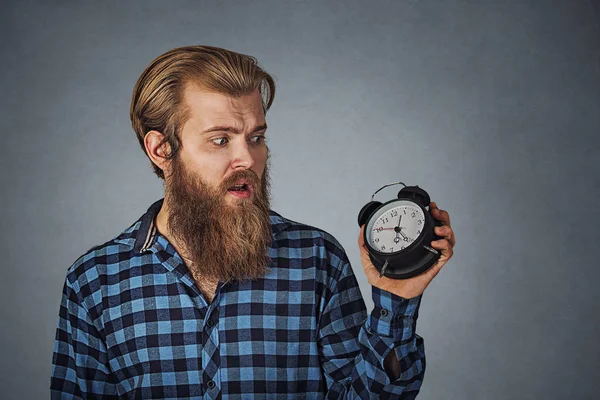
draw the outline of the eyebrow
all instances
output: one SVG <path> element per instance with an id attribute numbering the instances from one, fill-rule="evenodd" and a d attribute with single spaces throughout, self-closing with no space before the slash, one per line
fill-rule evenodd
<path id="1" fill-rule="evenodd" d="M 230 126 L 215 126 L 202 131 L 202 133 L 208 133 L 217 131 L 224 132 L 228 132 L 237 134 L 241 133 L 235 128 Z M 263 124 L 254 128 L 254 130 L 250 133 L 255 133 L 267 129 L 267 124 Z"/>

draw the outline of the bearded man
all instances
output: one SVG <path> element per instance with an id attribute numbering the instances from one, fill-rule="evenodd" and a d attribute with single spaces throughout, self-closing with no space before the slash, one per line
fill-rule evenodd
<path id="1" fill-rule="evenodd" d="M 434 217 L 443 223 L 435 233 L 446 238 L 430 243 L 443 254 L 437 263 L 423 274 L 403 281 L 380 277 L 369 258 L 359 233 L 362 267 L 372 288 L 374 308 L 369 316 L 347 256 L 335 238 L 320 229 L 286 219 L 270 209 L 266 112 L 274 101 L 275 83 L 253 57 L 210 46 L 191 46 L 172 50 L 156 58 L 141 75 L 134 89 L 130 113 L 134 131 L 156 174 L 165 181 L 165 198 L 153 203 L 141 218 L 115 238 L 86 252 L 69 268 L 65 282 L 55 342 L 51 386 L 52 398 L 231 398 L 318 398 L 416 398 L 426 369 L 423 339 L 414 333 L 422 292 L 452 255 L 455 242 L 448 214 L 430 203 Z"/>

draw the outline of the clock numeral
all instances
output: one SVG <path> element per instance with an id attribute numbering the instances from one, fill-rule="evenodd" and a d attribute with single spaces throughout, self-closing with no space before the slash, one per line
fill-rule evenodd
<path id="1" fill-rule="evenodd" d="M 414 211 L 411 216 L 413 219 L 416 215 L 416 214 Z"/>
<path id="2" fill-rule="evenodd" d="M 406 214 L 406 210 L 403 210 L 403 214 L 405 215 Z"/>
<path id="3" fill-rule="evenodd" d="M 381 250 L 385 250 L 385 245 L 382 245 L 381 248 Z"/>
<path id="4" fill-rule="evenodd" d="M 374 241 L 376 243 L 380 242 L 379 241 L 379 238 L 375 238 Z"/>
<path id="5" fill-rule="evenodd" d="M 405 249 L 405 246 L 402 246 L 401 249 Z"/>
<path id="6" fill-rule="evenodd" d="M 390 251 L 393 251 L 394 248 L 392 247 L 391 246 Z"/>
<path id="7" fill-rule="evenodd" d="M 417 230 L 417 234 L 418 236 L 421 232 L 421 230 Z"/>
<path id="8" fill-rule="evenodd" d="M 418 220 L 417 223 L 419 225 L 423 224 L 422 223 L 422 220 Z"/>
<path id="9" fill-rule="evenodd" d="M 391 212 L 391 216 L 394 217 L 398 215 L 397 210 L 392 210 Z"/>
<path id="10" fill-rule="evenodd" d="M 406 242 L 410 241 L 409 240 L 409 238 L 408 237 L 404 237 L 403 241 L 404 240 Z"/>
<path id="11" fill-rule="evenodd" d="M 378 227 L 380 228 L 375 228 L 374 231 L 381 232 L 383 231 L 383 227 Z"/>

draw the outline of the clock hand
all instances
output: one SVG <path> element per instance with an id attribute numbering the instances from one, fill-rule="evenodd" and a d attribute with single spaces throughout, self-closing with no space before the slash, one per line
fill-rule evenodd
<path id="1" fill-rule="evenodd" d="M 398 224 L 396 228 L 394 228 L 396 231 L 396 237 L 397 239 L 399 234 L 406 238 L 406 236 L 402 231 L 401 223 L 402 217 L 402 213 L 399 217 L 399 219 Z"/>
<path id="2" fill-rule="evenodd" d="M 399 231 L 394 232 L 396 233 L 396 235 L 394 239 L 393 239 L 395 243 L 398 243 L 400 240 L 399 235 Z"/>

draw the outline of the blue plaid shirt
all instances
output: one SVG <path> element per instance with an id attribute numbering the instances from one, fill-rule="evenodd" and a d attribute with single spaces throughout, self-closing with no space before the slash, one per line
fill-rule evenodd
<path id="1" fill-rule="evenodd" d="M 273 263 L 263 280 L 219 284 L 213 303 L 207 303 L 175 248 L 157 230 L 153 221 L 163 202 L 159 200 L 136 222 L 116 238 L 87 252 L 68 269 L 61 302 L 54 348 L 51 387 L 52 398 L 141 398 L 268 399 L 375 398 L 414 399 L 421 385 L 425 368 L 423 339 L 414 333 L 421 296 L 407 300 L 372 287 L 374 307 L 369 317 L 356 279 L 346 254 L 336 239 L 324 231 L 289 220 L 270 211 L 273 240 L 268 250 Z M 385 370 L 383 360 L 393 350 L 401 364 L 401 377 L 391 381 Z"/>

